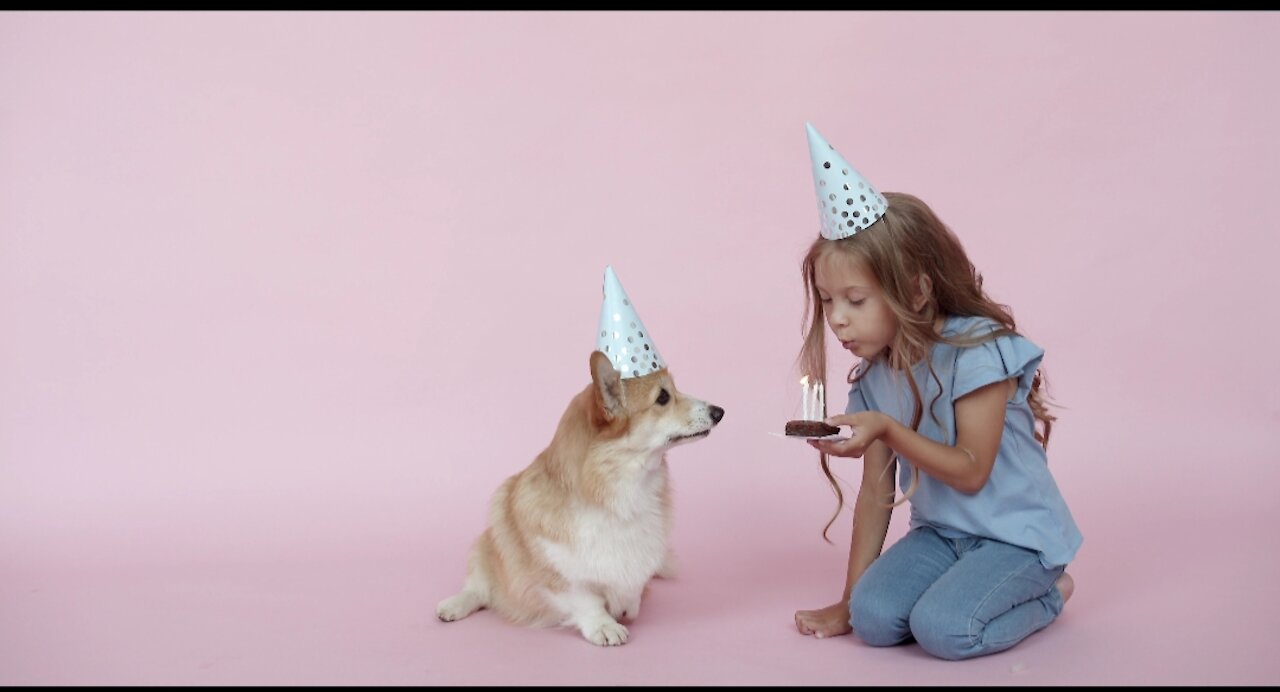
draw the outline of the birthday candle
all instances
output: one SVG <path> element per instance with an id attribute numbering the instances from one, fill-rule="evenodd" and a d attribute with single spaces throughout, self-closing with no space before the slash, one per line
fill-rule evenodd
<path id="1" fill-rule="evenodd" d="M 824 385 L 821 381 L 816 384 L 818 404 L 818 410 L 816 414 L 816 420 L 824 420 L 826 416 Z"/>
<path id="2" fill-rule="evenodd" d="M 807 375 L 800 380 L 802 387 L 802 420 L 810 420 L 809 407 L 810 390 Z"/>

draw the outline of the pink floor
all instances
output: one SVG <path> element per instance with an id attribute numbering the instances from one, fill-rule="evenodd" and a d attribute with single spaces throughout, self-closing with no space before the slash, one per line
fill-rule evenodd
<path id="1" fill-rule="evenodd" d="M 1198 526 L 1178 518 L 1170 507 L 1119 506 L 1108 518 L 1085 516 L 1086 549 L 1072 569 L 1079 589 L 1057 622 L 1007 652 L 965 662 L 935 661 L 913 644 L 883 650 L 864 646 L 851 636 L 821 641 L 798 635 L 790 620 L 795 608 L 825 605 L 841 575 L 843 550 L 819 542 L 815 523 L 752 524 L 750 508 L 733 502 L 731 511 L 677 531 L 685 567 L 678 579 L 653 584 L 625 647 L 595 648 L 571 630 L 533 630 L 508 625 L 486 610 L 450 625 L 432 617 L 435 602 L 459 586 L 465 543 L 447 530 L 399 544 L 395 555 L 357 549 L 325 559 L 167 560 L 160 557 L 40 567 L 6 565 L 0 577 L 0 685 L 403 684 L 637 685 L 874 684 L 1273 684 L 1280 681 L 1280 658 L 1273 652 L 1280 622 L 1271 540 L 1259 544 L 1257 531 L 1221 532 L 1221 525 L 1275 525 L 1276 510 L 1207 513 L 1213 519 Z M 844 546 L 848 531 L 837 531 L 833 538 Z M 903 530 L 897 516 L 890 538 Z"/>
<path id="2" fill-rule="evenodd" d="M 1280 685 L 1280 328 L 1275 320 L 1280 258 L 1280 13 L 1272 12 L 872 12 L 670 13 L 184 13 L 0 12 L 0 685 L 507 684 Z M 793 611 L 829 605 L 842 589 L 850 530 L 848 512 L 822 542 L 833 499 L 808 447 L 767 435 L 799 411 L 800 261 L 818 226 L 804 123 L 811 122 L 880 189 L 920 194 L 959 235 L 994 298 L 1013 307 L 1020 329 L 1042 346 L 1057 412 L 1049 463 L 1085 539 L 1071 570 L 1078 590 L 1058 621 L 1005 653 L 958 663 L 934 660 L 914 645 L 874 650 L 851 636 L 817 641 L 795 632 Z M 587 384 L 605 265 L 613 265 L 682 391 L 727 409 L 711 437 L 671 452 L 679 578 L 653 584 L 625 647 L 597 649 L 571 630 L 522 630 L 485 611 L 449 625 L 434 618 L 435 603 L 458 590 L 492 490 L 544 448 L 568 399 Z M 838 409 L 850 357 L 832 353 L 827 400 Z M 836 473 L 856 483 L 860 462 L 839 459 Z M 906 529 L 899 509 L 889 539 Z"/>

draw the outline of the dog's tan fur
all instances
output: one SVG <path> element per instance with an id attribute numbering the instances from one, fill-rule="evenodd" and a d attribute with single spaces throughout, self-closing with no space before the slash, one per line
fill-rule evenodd
<path id="1" fill-rule="evenodd" d="M 667 369 L 623 380 L 605 355 L 597 351 L 590 358 L 592 382 L 570 402 L 548 447 L 526 468 L 505 481 L 492 498 L 489 526 L 472 547 L 464 590 L 438 604 L 437 616 L 444 621 L 458 620 L 481 608 L 490 608 L 517 623 L 539 626 L 572 625 L 595 645 L 625 644 L 629 631 L 616 620 L 636 617 L 646 582 L 653 576 L 671 576 L 675 568 L 668 546 L 672 514 L 666 452 L 672 446 L 704 437 L 723 415 L 723 409 L 679 393 Z"/>

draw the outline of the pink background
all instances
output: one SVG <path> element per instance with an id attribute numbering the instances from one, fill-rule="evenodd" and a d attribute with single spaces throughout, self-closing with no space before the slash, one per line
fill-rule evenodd
<path id="1" fill-rule="evenodd" d="M 1280 16 L 1270 13 L 993 13 L 193 14 L 0 14 L 0 684 L 677 684 L 852 684 L 1279 683 L 1276 528 L 1280 405 L 1274 299 L 1280 177 Z M 996 299 L 1011 305 L 1023 331 L 1043 346 L 1060 417 L 1050 463 L 1084 534 L 1075 597 L 1055 624 L 1007 653 L 958 664 L 933 660 L 915 645 L 875 650 L 850 637 L 819 641 L 795 633 L 792 611 L 832 603 L 841 589 L 850 515 L 842 514 L 830 547 L 819 538 L 834 502 L 809 447 L 766 435 L 799 410 L 800 256 L 818 228 L 804 128 L 809 120 L 879 188 L 920 194 L 958 232 Z M 671 452 L 681 578 L 654 584 L 626 647 L 600 651 L 569 630 L 522 630 L 487 612 L 448 626 L 434 619 L 434 604 L 458 588 L 492 490 L 544 448 L 569 397 L 586 384 L 604 265 L 613 264 L 683 391 L 724 406 L 726 419 L 709 439 Z M 833 364 L 830 401 L 842 402 L 846 359 Z M 859 462 L 838 459 L 836 471 L 856 484 Z M 896 512 L 890 540 L 905 531 L 906 511 Z"/>

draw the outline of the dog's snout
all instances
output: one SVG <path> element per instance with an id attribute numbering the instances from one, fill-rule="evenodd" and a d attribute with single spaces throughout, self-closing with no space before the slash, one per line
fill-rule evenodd
<path id="1" fill-rule="evenodd" d="M 714 405 L 709 407 L 709 413 L 714 425 L 719 423 L 724 414 L 724 409 Z"/>

